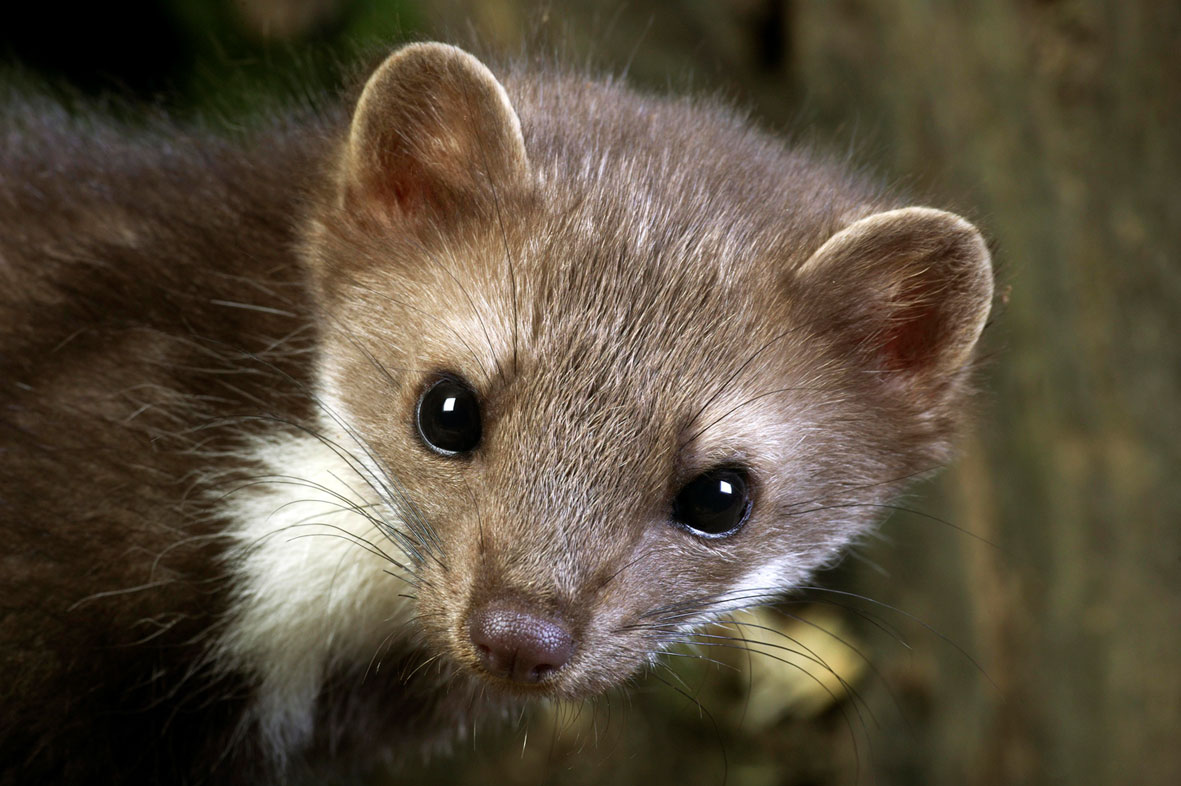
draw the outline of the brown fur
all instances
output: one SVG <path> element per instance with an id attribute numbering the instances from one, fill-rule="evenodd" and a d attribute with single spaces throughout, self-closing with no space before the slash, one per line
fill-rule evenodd
<path id="1" fill-rule="evenodd" d="M 987 254 L 971 226 L 944 212 L 910 209 L 837 167 L 768 138 L 723 106 L 645 96 L 581 76 L 509 66 L 494 76 L 459 50 L 428 45 L 399 52 L 373 77 L 350 124 L 311 117 L 266 128 L 244 143 L 165 127 L 149 132 L 75 121 L 53 108 L 23 108 L 9 124 L 0 154 L 0 420 L 1 656 L 12 681 L 0 694 L 0 780 L 90 781 L 98 771 L 179 781 L 265 777 L 242 714 L 252 698 L 250 675 L 219 672 L 207 655 L 230 602 L 218 493 L 250 479 L 245 437 L 316 424 L 315 386 L 363 437 L 438 539 L 417 564 L 419 628 L 394 658 L 412 665 L 435 653 L 455 680 L 446 695 L 431 674 L 358 690 L 362 662 L 333 672 L 305 759 L 397 744 L 399 752 L 445 735 L 471 712 L 463 685 L 581 698 L 620 684 L 681 635 L 678 628 L 727 608 L 764 601 L 833 558 L 909 480 L 945 460 L 963 407 L 972 349 L 992 297 Z M 471 610 L 498 598 L 568 620 L 577 648 L 569 665 L 530 691 L 485 677 L 464 630 Z M 703 541 L 669 522 L 671 499 L 696 474 L 727 462 L 751 468 L 755 512 L 733 537 Z M 431 454 L 414 434 L 413 405 L 426 385 L 441 372 L 463 375 L 481 397 L 486 432 L 478 451 L 460 461 Z M 776 565 L 780 583 L 734 591 L 755 566 Z"/>

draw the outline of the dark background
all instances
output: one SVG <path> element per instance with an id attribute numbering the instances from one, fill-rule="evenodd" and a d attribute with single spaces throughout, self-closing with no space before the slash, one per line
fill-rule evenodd
<path id="1" fill-rule="evenodd" d="M 882 0 L 606 2 L 323 0 L 126 0 L 116 3 L 11 3 L 0 14 L 0 80 L 72 85 L 85 94 L 120 97 L 228 126 L 256 112 L 339 88 L 366 55 L 409 39 L 437 38 L 509 53 L 548 50 L 657 92 L 716 92 L 751 109 L 762 124 L 844 153 L 926 202 L 958 210 L 977 221 L 994 243 L 1003 302 L 986 334 L 983 413 L 957 464 L 921 490 L 839 569 L 822 578 L 824 586 L 874 600 L 812 591 L 761 620 L 796 638 L 847 680 L 849 692 L 813 662 L 764 645 L 765 656 L 726 655 L 733 669 L 673 661 L 679 676 L 644 679 L 631 689 L 580 707 L 536 708 L 515 724 L 484 728 L 453 757 L 396 773 L 393 782 L 499 784 L 1053 784 L 1181 784 L 1181 468 L 1181 5 L 1147 0 L 1002 0 L 986 3 Z"/>

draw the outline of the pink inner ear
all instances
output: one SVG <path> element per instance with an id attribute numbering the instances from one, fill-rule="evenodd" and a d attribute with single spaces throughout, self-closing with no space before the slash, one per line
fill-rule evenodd
<path id="1" fill-rule="evenodd" d="M 419 161 L 409 155 L 387 151 L 373 157 L 371 165 L 355 182 L 348 186 L 348 199 L 354 208 L 371 210 L 383 215 L 393 214 L 408 218 L 424 214 L 430 207 L 437 207 L 435 201 L 440 197 L 434 180 Z"/>
<path id="2" fill-rule="evenodd" d="M 935 269 L 928 267 L 915 277 L 904 280 L 901 291 L 896 293 L 891 304 L 887 323 L 879 337 L 883 364 L 887 370 L 919 374 L 937 365 L 946 345 L 950 341 L 947 308 L 943 300 L 949 295 L 943 282 L 932 279 Z"/>
<path id="3" fill-rule="evenodd" d="M 405 214 L 412 214 L 418 212 L 434 198 L 428 178 L 418 163 L 405 156 L 400 156 L 383 162 L 372 175 L 370 184 L 371 196 L 387 206 L 396 208 Z"/>
<path id="4" fill-rule="evenodd" d="M 919 372 L 933 365 L 939 356 L 944 335 L 944 320 L 939 305 L 929 302 L 921 302 L 906 308 L 891 317 L 891 324 L 885 331 L 882 351 L 885 367 L 892 371 Z"/>

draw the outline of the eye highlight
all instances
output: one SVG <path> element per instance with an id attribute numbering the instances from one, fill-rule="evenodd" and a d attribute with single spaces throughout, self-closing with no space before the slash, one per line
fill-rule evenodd
<path id="1" fill-rule="evenodd" d="M 739 467 L 720 467 L 699 475 L 684 486 L 676 496 L 673 506 L 673 520 L 699 537 L 716 538 L 728 536 L 739 530 L 749 516 L 752 506 L 747 472 Z"/>
<path id="2" fill-rule="evenodd" d="M 479 444 L 482 434 L 482 427 L 479 401 L 474 391 L 465 383 L 453 377 L 445 377 L 433 383 L 420 397 L 416 410 L 416 422 L 419 435 L 426 446 L 441 455 L 452 456 L 470 452 Z"/>

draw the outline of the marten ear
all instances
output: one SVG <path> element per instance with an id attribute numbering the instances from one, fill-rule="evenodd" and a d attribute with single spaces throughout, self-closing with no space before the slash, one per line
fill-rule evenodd
<path id="1" fill-rule="evenodd" d="M 502 85 L 478 59 L 456 47 L 434 43 L 409 45 L 390 55 L 368 80 L 354 113 L 342 167 L 342 197 L 347 208 L 369 208 L 411 216 L 427 211 L 448 211 L 480 195 L 512 189 L 529 182 L 529 167 L 519 120 Z"/>
<path id="2" fill-rule="evenodd" d="M 913 207 L 877 213 L 857 221 L 834 235 L 797 270 L 797 284 L 807 288 L 820 311 L 812 315 L 821 330 L 833 333 L 842 351 L 853 353 L 888 386 L 923 408 L 933 405 L 950 384 L 962 378 L 989 313 L 993 294 L 993 278 L 990 255 L 978 229 L 957 215 L 929 208 Z"/>

